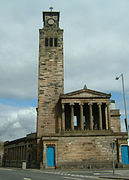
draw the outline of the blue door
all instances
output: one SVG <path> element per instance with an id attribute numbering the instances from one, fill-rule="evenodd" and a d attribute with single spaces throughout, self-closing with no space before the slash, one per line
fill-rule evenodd
<path id="1" fill-rule="evenodd" d="M 129 153 L 128 146 L 127 145 L 123 145 L 122 147 L 121 145 L 122 158 L 122 164 L 129 164 Z"/>
<path id="2" fill-rule="evenodd" d="M 50 146 L 51 147 L 47 147 L 47 166 L 51 167 L 49 166 L 55 166 L 55 148 Z"/>

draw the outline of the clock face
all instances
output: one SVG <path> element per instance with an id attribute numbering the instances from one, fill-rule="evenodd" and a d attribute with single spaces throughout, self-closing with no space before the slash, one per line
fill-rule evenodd
<path id="1" fill-rule="evenodd" d="M 48 23 L 49 25 L 53 25 L 54 23 L 54 19 L 50 18 L 49 20 L 48 18 Z"/>

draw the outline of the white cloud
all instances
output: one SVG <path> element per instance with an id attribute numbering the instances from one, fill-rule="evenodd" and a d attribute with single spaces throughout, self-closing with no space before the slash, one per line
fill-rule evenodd
<path id="1" fill-rule="evenodd" d="M 128 17 L 129 15 L 128 8 L 129 2 L 116 0 L 112 1 L 104 2 L 101 0 L 92 1 L 88 0 L 72 1 L 74 0 L 61 2 L 59 0 L 55 1 L 44 1 L 44 7 L 42 7 L 42 1 L 40 0 L 36 3 L 29 0 L 27 1 L 15 1 L 11 2 L 8 0 L 2 3 L 0 14 L 0 24 L 1 28 L 0 35 L 1 39 L 0 50 L 0 54 L 1 58 L 0 79 L 2 86 L 0 86 L 0 97 L 14 97 L 24 99 L 37 98 L 38 76 L 38 29 L 42 27 L 42 11 L 48 9 L 50 5 L 54 6 L 55 10 L 58 9 L 61 13 L 60 26 L 64 28 L 64 45 L 65 81 L 65 90 L 67 91 L 82 88 L 84 84 L 87 84 L 89 88 L 91 88 L 105 91 L 119 90 L 118 83 L 115 83 L 114 79 L 116 75 L 122 72 L 129 78 L 128 66 L 129 48 L 128 38 L 129 34 L 128 30 L 129 28 L 129 21 Z M 3 8 L 6 8 L 6 14 Z M 31 6 L 27 5 L 31 2 Z M 126 86 L 129 90 L 129 85 Z"/>
<path id="2" fill-rule="evenodd" d="M 0 104 L 0 110 L 1 108 L 0 115 L 0 124 L 1 122 L 0 131 L 0 140 L 4 141 L 9 140 L 11 140 L 26 136 L 26 134 L 37 131 L 36 130 L 36 109 L 31 107 L 17 107 L 7 106 Z"/>
<path id="3" fill-rule="evenodd" d="M 36 1 L 28 0 L 14 0 L 12 1 L 6 0 L 1 2 L 0 11 L 0 81 L 0 98 L 8 98 L 25 100 L 37 98 L 38 82 L 38 29 L 42 27 L 42 11 L 48 10 L 49 6 L 53 6 L 55 10 L 59 10 L 61 12 L 60 25 L 64 30 L 64 54 L 65 76 L 65 92 L 67 92 L 83 88 L 84 84 L 86 84 L 88 88 L 100 91 L 113 92 L 118 92 L 122 91 L 121 86 L 121 80 L 115 82 L 115 77 L 121 73 L 124 73 L 126 91 L 129 92 L 129 83 L 127 83 L 129 78 L 129 73 L 128 69 L 129 65 L 128 61 L 129 53 L 129 13 L 128 9 L 129 5 L 129 1 L 123 0 L 107 0 L 109 1 L 97 0 L 93 1 L 89 0 L 81 0 L 77 1 L 73 0 L 68 1 L 54 0 L 40 0 Z M 21 137 L 26 135 L 26 133 L 33 131 L 35 124 L 35 110 L 32 108 L 13 107 L 9 106 L 0 105 L 0 119 L 1 123 L 0 132 L 0 138 L 4 139 Z M 116 103 L 123 109 L 121 105 L 122 100 L 118 102 L 116 98 Z M 129 97 L 127 96 L 127 101 Z"/>

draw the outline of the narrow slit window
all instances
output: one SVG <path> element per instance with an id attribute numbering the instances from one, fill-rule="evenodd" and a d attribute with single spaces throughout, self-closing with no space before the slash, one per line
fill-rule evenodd
<path id="1" fill-rule="evenodd" d="M 57 38 L 54 38 L 54 46 L 57 47 Z"/>
<path id="2" fill-rule="evenodd" d="M 50 47 L 54 46 L 53 45 L 53 38 L 50 38 Z"/>
<path id="3" fill-rule="evenodd" d="M 45 38 L 45 46 L 48 46 L 48 38 Z"/>

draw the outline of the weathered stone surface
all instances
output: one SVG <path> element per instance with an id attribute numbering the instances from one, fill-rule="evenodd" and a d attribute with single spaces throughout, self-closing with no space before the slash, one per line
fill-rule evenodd
<path id="1" fill-rule="evenodd" d="M 64 90 L 64 79 L 63 58 L 63 30 L 58 27 L 59 26 L 54 26 L 54 28 L 51 28 L 51 26 L 45 25 L 43 29 L 40 29 L 39 42 L 39 78 L 38 85 L 39 83 L 38 98 L 38 110 L 37 127 L 38 131 L 37 132 L 37 136 L 40 138 L 43 134 L 47 133 L 48 134 L 55 133 L 56 131 L 56 124 L 59 115 L 57 109 L 56 111 L 57 102 L 58 104 L 60 94 L 62 94 Z M 47 39 L 54 38 L 52 39 L 57 38 L 57 48 L 53 45 L 52 47 L 48 46 L 46 48 L 45 43 L 45 38 L 49 38 Z M 47 14 L 44 16 L 47 18 L 43 19 L 46 21 L 43 23 L 47 24 L 46 20 L 50 18 L 45 16 L 49 16 L 51 15 Z M 57 21 L 56 13 L 55 18 Z"/>
<path id="2" fill-rule="evenodd" d="M 111 128 L 113 131 L 114 132 L 121 132 L 121 128 L 120 117 L 120 110 L 114 109 L 116 110 L 112 110 L 110 111 L 111 113 Z"/>

